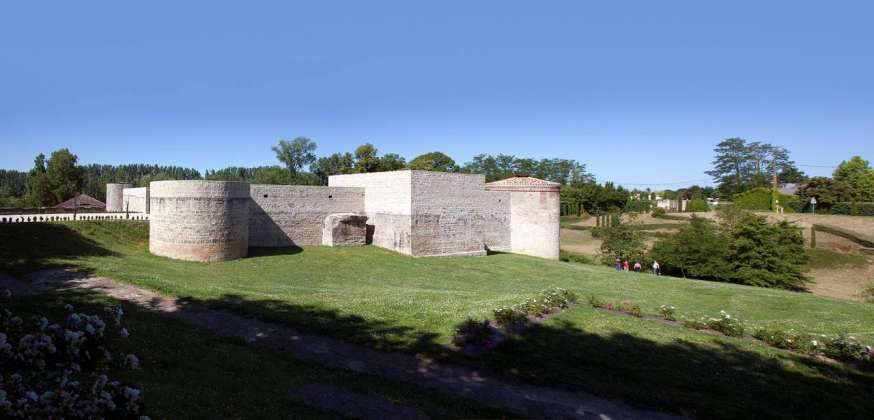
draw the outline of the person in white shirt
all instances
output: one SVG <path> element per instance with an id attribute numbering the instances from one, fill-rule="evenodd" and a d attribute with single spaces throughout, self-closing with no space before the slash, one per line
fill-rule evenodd
<path id="1" fill-rule="evenodd" d="M 652 266 L 652 271 L 654 275 L 660 275 L 660 264 L 658 263 L 659 262 L 654 260 Z"/>

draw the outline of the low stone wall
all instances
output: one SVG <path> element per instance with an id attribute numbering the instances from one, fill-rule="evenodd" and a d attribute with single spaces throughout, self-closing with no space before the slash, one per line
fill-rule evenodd
<path id="1" fill-rule="evenodd" d="M 142 187 L 140 188 L 127 188 L 123 190 L 123 207 L 122 211 L 149 214 L 149 187 Z"/>
<path id="2" fill-rule="evenodd" d="M 248 225 L 249 235 L 249 247 L 284 247 L 306 245 L 322 245 L 324 221 L 327 215 L 335 213 L 364 213 L 364 188 L 356 188 L 313 186 L 251 185 L 250 192 L 252 200 Z"/>
<path id="3" fill-rule="evenodd" d="M 71 213 L 58 213 L 54 214 L 30 214 L 8 215 L 0 215 L 0 224 L 19 223 L 59 222 L 60 221 L 88 221 L 111 220 L 148 220 L 148 215 L 136 213 L 79 213 L 75 214 Z"/>
<path id="4" fill-rule="evenodd" d="M 414 171 L 400 171 L 329 176 L 329 185 L 333 187 L 351 187 L 364 189 L 364 211 L 368 219 L 371 240 L 373 245 L 392 250 L 412 256 L 411 221 L 412 175 Z"/>

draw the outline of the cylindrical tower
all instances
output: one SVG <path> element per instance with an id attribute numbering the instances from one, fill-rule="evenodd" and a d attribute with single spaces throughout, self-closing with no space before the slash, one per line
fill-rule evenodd
<path id="1" fill-rule="evenodd" d="M 249 183 L 238 182 L 186 180 L 184 181 L 158 181 L 150 183 L 150 230 L 149 249 L 153 254 L 170 258 L 193 261 L 220 261 L 236 259 L 246 255 L 248 247 L 248 228 L 250 193 Z"/>
<path id="2" fill-rule="evenodd" d="M 555 260 L 559 259 L 560 241 L 560 184 L 526 176 L 522 175 L 486 184 L 486 191 L 505 191 L 510 193 L 510 230 L 511 252 Z"/>
<path id="3" fill-rule="evenodd" d="M 123 204 L 123 190 L 126 188 L 132 188 L 134 184 L 126 183 L 106 183 L 106 212 L 120 212 L 124 211 Z"/>

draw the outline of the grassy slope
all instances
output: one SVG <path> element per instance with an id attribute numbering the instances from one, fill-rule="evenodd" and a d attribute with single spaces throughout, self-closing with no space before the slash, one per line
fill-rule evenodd
<path id="1" fill-rule="evenodd" d="M 236 261 L 208 264 L 176 261 L 148 254 L 144 229 L 133 222 L 122 227 L 116 222 L 86 222 L 69 225 L 97 244 L 118 254 L 107 256 L 97 252 L 70 261 L 102 275 L 126 281 L 172 295 L 190 298 L 215 306 L 229 308 L 271 320 L 287 322 L 309 330 L 336 334 L 345 338 L 383 346 L 422 350 L 447 342 L 455 325 L 468 316 L 489 317 L 493 308 L 526 300 L 547 286 L 559 286 L 577 291 L 583 298 L 593 294 L 604 300 L 629 300 L 640 305 L 645 313 L 655 313 L 661 304 L 675 305 L 680 314 L 692 317 L 714 315 L 723 310 L 755 324 L 777 324 L 813 333 L 851 332 L 867 339 L 874 338 L 874 308 L 868 305 L 791 292 L 720 283 L 614 272 L 606 267 L 554 262 L 508 254 L 495 255 L 485 258 L 439 258 L 417 259 L 373 247 L 337 248 L 315 247 L 273 255 L 269 252 Z M 59 264 L 63 262 L 33 258 L 26 263 Z M 37 225 L 21 225 L 3 227 L 28 230 Z M 53 229 L 52 234 L 64 235 L 63 230 Z M 22 271 L 21 265 L 12 267 L 12 271 Z M 21 247 L 4 252 L 20 252 Z"/>
<path id="2" fill-rule="evenodd" d="M 593 294 L 605 300 L 630 300 L 641 305 L 644 312 L 655 313 L 660 304 L 673 304 L 686 316 L 713 315 L 722 309 L 755 324 L 772 323 L 812 332 L 849 331 L 869 339 L 874 336 L 874 306 L 790 292 L 708 282 L 612 272 L 609 268 L 546 261 L 507 254 L 481 258 L 450 258 L 416 259 L 372 247 L 334 249 L 318 247 L 296 250 L 261 252 L 251 258 L 216 264 L 187 263 L 150 256 L 146 250 L 144 226 L 111 222 L 70 224 L 84 235 L 72 240 L 69 231 L 51 228 L 51 235 L 36 225 L 22 225 L 0 233 L 0 270 L 18 272 L 67 263 L 167 293 L 349 339 L 406 350 L 433 350 L 448 339 L 452 327 L 466 316 L 489 316 L 493 307 L 523 300 L 551 284 L 575 290 L 584 297 Z M 753 343 L 600 312 L 581 306 L 528 331 L 479 361 L 460 360 L 531 382 L 621 398 L 647 406 L 678 410 L 703 418 L 828 417 L 858 418 L 874 409 L 874 403 L 862 394 L 874 385 L 874 374 L 800 357 Z M 57 244 L 86 240 L 96 246 L 81 257 L 60 245 L 50 247 L 52 254 L 46 254 L 27 239 L 34 233 Z M 168 351 L 160 362 L 172 365 L 216 344 L 208 341 L 191 344 L 192 352 Z M 183 376 L 207 383 L 222 380 L 208 372 L 195 369 Z M 138 328 L 155 328 L 153 339 L 158 342 L 163 325 L 151 319 Z M 254 361 L 266 356 L 228 355 L 213 362 L 238 357 Z M 158 387 L 170 379 L 165 377 L 151 386 Z M 8 246 L 13 239 L 24 246 Z"/>
<path id="3" fill-rule="evenodd" d="M 184 323 L 125 304 L 126 324 L 132 334 L 124 349 L 139 356 L 142 368 L 136 371 L 115 371 L 109 376 L 143 388 L 147 413 L 153 418 L 314 418 L 338 417 L 301 406 L 292 401 L 289 394 L 300 386 L 311 383 L 330 384 L 348 391 L 381 397 L 403 405 L 418 407 L 434 418 L 487 417 L 500 417 L 506 414 L 479 406 L 471 401 L 448 397 L 408 384 L 402 384 L 348 371 L 331 369 L 295 360 L 277 351 L 248 345 L 239 340 L 221 337 L 204 330 L 196 329 Z M 13 300 L 10 309 L 18 315 L 47 314 L 53 320 L 62 320 L 64 315 L 63 303 L 73 303 L 80 312 L 102 314 L 102 306 L 119 304 L 109 298 L 80 291 L 71 291 Z"/>

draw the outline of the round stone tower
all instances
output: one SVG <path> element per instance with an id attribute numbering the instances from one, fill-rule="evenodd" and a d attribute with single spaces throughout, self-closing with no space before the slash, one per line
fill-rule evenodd
<path id="1" fill-rule="evenodd" d="M 183 181 L 158 181 L 150 183 L 150 232 L 149 249 L 153 254 L 170 258 L 193 261 L 220 261 L 236 259 L 246 255 L 248 247 L 248 228 L 250 193 L 250 184 L 243 182 L 185 180 Z"/>
<path id="2" fill-rule="evenodd" d="M 509 220 L 510 228 L 511 252 L 555 260 L 559 259 L 560 239 L 560 184 L 523 175 L 519 175 L 507 179 L 486 184 L 486 191 L 504 191 L 509 193 L 510 199 L 510 216 Z"/>
<path id="3" fill-rule="evenodd" d="M 133 184 L 127 183 L 108 183 L 106 186 L 106 212 L 120 212 L 124 211 L 123 204 L 123 190 L 126 188 L 133 188 Z"/>

